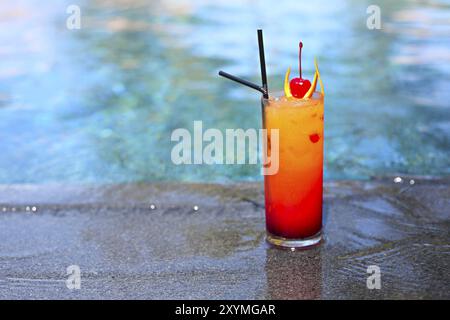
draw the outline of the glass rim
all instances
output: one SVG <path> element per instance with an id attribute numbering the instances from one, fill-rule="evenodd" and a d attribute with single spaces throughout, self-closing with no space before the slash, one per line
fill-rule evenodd
<path id="1" fill-rule="evenodd" d="M 324 95 L 320 92 L 319 91 L 315 91 L 312 96 L 311 98 L 303 99 L 297 99 L 295 98 L 291 101 L 299 104 L 303 104 L 303 103 L 307 104 L 308 102 L 315 101 L 313 102 L 319 101 L 324 99 Z M 261 97 L 261 101 L 265 104 L 267 104 L 274 101 L 280 101 L 280 98 L 286 97 L 284 91 L 276 91 L 272 93 L 270 93 L 268 98 Z"/>

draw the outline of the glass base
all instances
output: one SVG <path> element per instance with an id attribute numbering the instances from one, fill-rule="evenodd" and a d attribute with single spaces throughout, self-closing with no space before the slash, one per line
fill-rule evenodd
<path id="1" fill-rule="evenodd" d="M 305 248 L 310 247 L 317 245 L 321 242 L 322 238 L 322 232 L 320 231 L 312 236 L 307 238 L 297 239 L 289 239 L 277 236 L 267 232 L 266 237 L 266 241 L 270 244 L 279 247 L 293 250 L 301 248 Z"/>

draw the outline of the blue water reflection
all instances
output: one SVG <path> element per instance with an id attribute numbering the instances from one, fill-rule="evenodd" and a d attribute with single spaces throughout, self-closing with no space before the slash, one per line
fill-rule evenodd
<path id="1" fill-rule="evenodd" d="M 203 120 L 204 127 L 227 128 L 258 128 L 260 124 L 259 95 L 216 76 L 219 68 L 259 82 L 259 70 L 255 29 L 264 28 L 270 89 L 281 90 L 285 69 L 297 65 L 297 40 L 304 41 L 304 73 L 312 76 L 314 55 L 318 58 L 326 88 L 326 179 L 357 178 L 396 173 L 443 175 L 450 173 L 450 92 L 450 4 L 444 1 L 379 1 L 383 22 L 383 30 L 367 30 L 366 23 L 368 2 L 345 0 L 322 3 L 291 1 L 173 1 L 111 0 L 81 1 L 82 30 L 66 30 L 66 8 L 71 1 L 30 1 L 0 2 L 0 183 L 96 182 L 155 181 L 167 180 L 225 182 L 260 179 L 258 166 L 174 166 L 170 160 L 172 130 L 179 127 L 192 128 L 194 120 Z"/>

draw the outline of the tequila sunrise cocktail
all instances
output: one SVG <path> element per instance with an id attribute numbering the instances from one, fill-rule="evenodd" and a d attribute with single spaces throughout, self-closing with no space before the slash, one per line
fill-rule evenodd
<path id="1" fill-rule="evenodd" d="M 320 242 L 322 225 L 323 165 L 324 122 L 324 88 L 319 71 L 317 61 L 314 59 L 315 71 L 313 81 L 302 78 L 301 55 L 303 44 L 299 42 L 299 76 L 290 80 L 290 67 L 286 72 L 284 84 L 284 92 L 280 94 L 269 94 L 266 71 L 262 34 L 262 30 L 258 30 L 258 37 L 262 82 L 261 86 L 221 71 L 219 75 L 254 89 L 262 93 L 263 128 L 267 130 L 263 151 L 266 223 L 267 241 L 274 245 L 282 247 L 295 248 L 312 246 Z M 271 159 L 277 159 L 278 163 L 275 167 L 279 171 L 268 170 L 272 167 Z M 271 142 L 272 130 L 279 139 Z M 317 83 L 321 88 L 320 92 L 316 91 Z"/>
<path id="2" fill-rule="evenodd" d="M 279 129 L 279 170 L 275 175 L 264 175 L 267 240 L 276 245 L 291 247 L 295 247 L 312 245 L 320 241 L 322 224 L 322 193 L 323 171 L 323 150 L 324 98 L 321 93 L 316 92 L 308 99 L 297 99 L 293 97 L 288 98 L 283 94 L 275 95 L 263 100 L 263 125 L 267 131 L 267 137 L 271 136 L 270 130 Z M 268 157 L 272 154 L 269 138 L 266 145 Z"/>

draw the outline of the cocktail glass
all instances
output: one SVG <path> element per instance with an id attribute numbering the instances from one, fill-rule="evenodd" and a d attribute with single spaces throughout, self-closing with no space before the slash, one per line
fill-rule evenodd
<path id="1" fill-rule="evenodd" d="M 279 166 L 278 171 L 274 174 L 264 176 L 267 241 L 276 246 L 291 248 L 297 248 L 311 246 L 319 243 L 321 239 L 322 221 L 323 167 L 324 97 L 320 92 L 316 92 L 308 99 L 286 98 L 283 93 L 271 95 L 268 99 L 262 98 L 263 120 L 263 128 L 267 130 L 267 136 L 265 148 L 268 156 L 273 159 L 270 137 L 272 129 L 278 129 L 279 139 L 278 156 Z"/>

